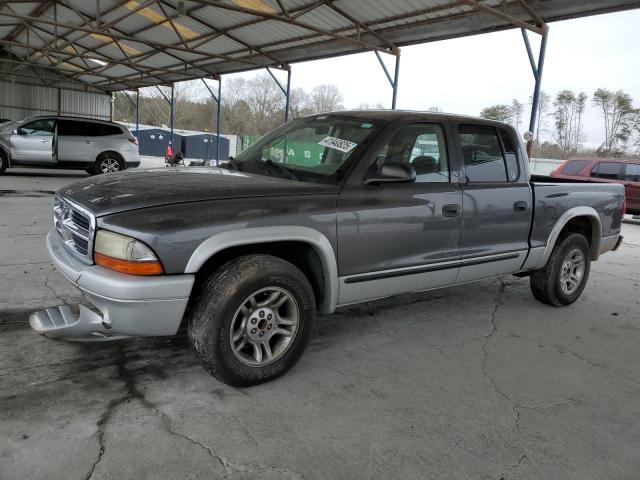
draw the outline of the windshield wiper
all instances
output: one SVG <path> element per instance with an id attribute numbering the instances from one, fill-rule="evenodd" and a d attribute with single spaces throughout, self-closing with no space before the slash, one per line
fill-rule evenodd
<path id="1" fill-rule="evenodd" d="M 274 161 L 270 159 L 269 159 L 265 161 L 265 163 L 274 169 L 279 170 L 285 173 L 289 178 L 297 181 L 301 181 L 299 177 L 294 173 L 292 169 Z"/>

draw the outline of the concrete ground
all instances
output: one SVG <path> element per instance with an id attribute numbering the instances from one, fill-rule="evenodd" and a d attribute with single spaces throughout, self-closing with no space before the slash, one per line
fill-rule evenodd
<path id="1" fill-rule="evenodd" d="M 153 479 L 158 478 L 309 479 L 638 479 L 640 472 L 640 224 L 624 223 L 625 246 L 593 265 L 591 279 L 581 299 L 571 307 L 556 310 L 532 299 L 527 279 L 507 277 L 471 285 L 389 299 L 342 309 L 334 316 L 318 318 L 310 347 L 296 368 L 275 382 L 247 389 L 235 389 L 215 381 L 196 364 L 184 339 L 127 340 L 116 343 L 72 343 L 39 337 L 26 326 L 30 310 L 80 299 L 77 292 L 50 265 L 42 242 L 50 223 L 53 191 L 85 174 L 15 170 L 0 178 L 0 479 Z"/>

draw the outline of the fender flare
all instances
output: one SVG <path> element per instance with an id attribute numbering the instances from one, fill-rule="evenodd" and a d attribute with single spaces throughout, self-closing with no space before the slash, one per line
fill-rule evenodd
<path id="1" fill-rule="evenodd" d="M 285 241 L 296 241 L 309 244 L 316 252 L 321 260 L 324 280 L 325 294 L 319 308 L 320 313 L 326 314 L 331 313 L 335 310 L 339 296 L 339 288 L 337 262 L 335 252 L 327 237 L 320 232 L 310 227 L 294 226 L 279 226 L 277 227 L 258 227 L 227 231 L 212 235 L 201 243 L 191 255 L 185 269 L 185 273 L 197 273 L 204 263 L 214 255 L 228 248 L 247 245 Z"/>
<path id="2" fill-rule="evenodd" d="M 577 217 L 586 217 L 591 221 L 592 231 L 592 236 L 590 244 L 591 258 L 594 262 L 599 256 L 602 231 L 600 218 L 597 212 L 594 208 L 585 206 L 571 208 L 563 213 L 556 222 L 550 233 L 542 256 L 537 266 L 532 269 L 541 269 L 545 266 L 556 244 L 558 238 L 561 232 L 570 220 Z"/>

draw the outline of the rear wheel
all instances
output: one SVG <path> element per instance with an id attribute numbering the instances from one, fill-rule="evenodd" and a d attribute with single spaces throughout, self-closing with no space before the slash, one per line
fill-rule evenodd
<path id="1" fill-rule="evenodd" d="M 315 299 L 312 288 L 306 276 L 292 264 L 279 258 L 268 255 L 255 255 L 243 256 L 229 262 L 212 274 L 202 285 L 187 316 L 189 338 L 192 349 L 206 370 L 220 381 L 236 386 L 250 386 L 271 380 L 283 374 L 299 360 L 307 345 L 315 312 Z"/>
<path id="2" fill-rule="evenodd" d="M 8 167 L 8 159 L 5 153 L 1 150 L 0 151 L 0 174 L 4 173 L 4 172 Z"/>
<path id="3" fill-rule="evenodd" d="M 93 169 L 93 173 L 98 174 L 112 173 L 120 171 L 124 169 L 124 164 L 121 159 L 116 156 L 108 153 L 100 155 L 96 161 Z"/>
<path id="4" fill-rule="evenodd" d="M 535 298 L 544 303 L 559 307 L 574 303 L 581 295 L 586 285 L 590 270 L 590 258 L 589 245 L 585 237 L 580 234 L 573 233 L 562 238 L 557 242 L 551 255 L 545 267 L 532 273 L 530 277 L 531 290 Z"/>

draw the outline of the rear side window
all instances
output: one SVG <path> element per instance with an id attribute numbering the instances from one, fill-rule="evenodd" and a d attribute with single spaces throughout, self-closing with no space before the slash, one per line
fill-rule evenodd
<path id="1" fill-rule="evenodd" d="M 85 122 L 65 120 L 60 120 L 58 124 L 58 135 L 63 136 L 86 136 Z"/>
<path id="2" fill-rule="evenodd" d="M 583 169 L 592 161 L 588 160 L 568 160 L 562 168 L 561 173 L 567 175 L 576 175 Z"/>
<path id="3" fill-rule="evenodd" d="M 625 181 L 640 182 L 640 164 L 634 164 L 628 163 L 630 164 L 626 164 L 625 178 L 627 180 Z"/>
<path id="4" fill-rule="evenodd" d="M 505 165 L 505 160 L 496 130 L 492 126 L 478 125 L 461 125 L 458 126 L 462 148 L 466 176 L 469 182 L 507 182 L 507 175 Z"/>
<path id="5" fill-rule="evenodd" d="M 622 163 L 608 162 L 603 162 L 596 165 L 591 171 L 591 176 L 599 178 L 616 180 L 620 179 Z"/>
<path id="6" fill-rule="evenodd" d="M 86 122 L 86 126 L 87 136 L 99 136 L 120 135 L 123 133 L 121 128 L 113 125 Z"/>

